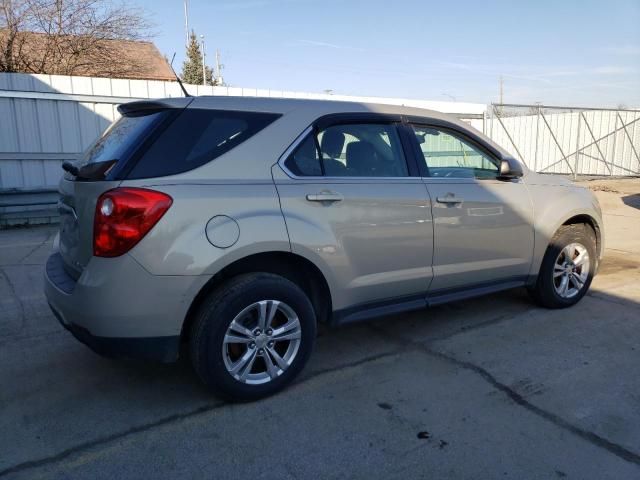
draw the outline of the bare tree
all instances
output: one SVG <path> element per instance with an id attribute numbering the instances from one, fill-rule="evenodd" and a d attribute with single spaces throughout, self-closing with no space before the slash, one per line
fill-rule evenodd
<path id="1" fill-rule="evenodd" d="M 120 40 L 140 40 L 150 37 L 150 23 L 142 12 L 123 3 L 114 3 L 107 0 L 0 0 L 0 71 L 13 71 L 70 75 L 79 74 L 89 74 L 103 76 L 125 76 L 134 69 L 139 72 L 141 66 L 130 60 L 134 52 L 127 51 L 127 45 Z"/>
<path id="2" fill-rule="evenodd" d="M 24 37 L 18 34 L 28 24 L 30 16 L 30 6 L 27 0 L 0 0 L 0 71 L 14 71 L 19 64 L 18 59 L 23 55 Z"/>

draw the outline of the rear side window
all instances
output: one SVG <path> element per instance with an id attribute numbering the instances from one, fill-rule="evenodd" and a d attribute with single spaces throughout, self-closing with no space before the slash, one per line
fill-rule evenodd
<path id="1" fill-rule="evenodd" d="M 194 169 L 224 154 L 248 139 L 278 118 L 278 114 L 250 112 L 226 111 L 203 109 L 191 109 L 187 108 L 178 114 L 177 118 L 166 127 L 143 153 L 127 176 L 132 179 L 165 176 L 180 173 Z"/>

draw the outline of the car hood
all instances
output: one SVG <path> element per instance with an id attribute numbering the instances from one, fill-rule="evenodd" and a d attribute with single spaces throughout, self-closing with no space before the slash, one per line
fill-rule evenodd
<path id="1" fill-rule="evenodd" d="M 534 185 L 562 186 L 569 187 L 578 187 L 578 185 L 565 176 L 548 174 L 542 174 L 529 171 L 526 176 L 525 180 L 527 184 Z"/>

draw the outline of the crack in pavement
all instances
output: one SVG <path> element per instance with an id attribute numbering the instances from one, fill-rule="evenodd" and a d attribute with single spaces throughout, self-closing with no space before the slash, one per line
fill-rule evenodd
<path id="1" fill-rule="evenodd" d="M 19 334 L 21 333 L 7 335 L 0 338 L 0 347 L 10 344 L 14 344 L 18 342 L 33 340 L 37 340 L 43 337 L 48 337 L 59 336 L 63 334 L 68 335 L 68 332 L 60 327 L 56 326 L 56 328 L 49 331 L 44 331 L 39 333 L 33 334 Z M 77 345 L 77 341 L 73 340 L 71 343 Z M 70 340 L 74 337 L 70 336 L 68 337 Z M 44 317 L 49 319 L 49 316 Z"/>
<path id="2" fill-rule="evenodd" d="M 73 455 L 95 447 L 115 441 L 134 434 L 143 432 L 178 421 L 215 410 L 227 404 L 223 403 L 208 404 L 190 411 L 165 417 L 153 422 L 134 427 L 123 432 L 119 432 L 71 447 L 57 454 L 37 460 L 26 461 L 0 471 L 0 477 L 64 460 Z"/>
<path id="3" fill-rule="evenodd" d="M 38 250 L 51 240 L 55 235 L 57 233 L 57 229 L 55 229 L 42 241 L 40 242 L 24 256 L 18 260 L 18 264 L 20 264 Z"/>
<path id="4" fill-rule="evenodd" d="M 501 382 L 487 370 L 471 362 L 460 360 L 453 356 L 432 349 L 422 343 L 411 340 L 407 340 L 397 336 L 389 334 L 371 325 L 370 330 L 390 340 L 403 345 L 410 344 L 418 351 L 477 374 L 494 387 L 509 397 L 513 402 L 558 427 L 563 429 L 595 446 L 606 450 L 618 457 L 628 462 L 640 465 L 640 455 L 593 432 L 580 427 L 559 416 L 529 402 L 525 397 Z"/>
<path id="5" fill-rule="evenodd" d="M 24 304 L 18 295 L 16 288 L 9 274 L 5 271 L 3 267 L 0 267 L 0 275 L 5 279 L 10 290 L 12 295 L 17 303 L 19 308 L 19 323 L 18 332 L 23 331 L 25 327 L 26 315 Z"/>
<path id="6" fill-rule="evenodd" d="M 498 316 L 484 321 L 469 325 L 465 325 L 451 332 L 439 335 L 436 335 L 428 337 L 428 342 L 431 343 L 438 341 L 447 340 L 458 335 L 497 324 L 507 320 L 509 320 L 519 315 L 528 313 L 533 308 L 530 306 L 525 308 L 521 311 L 504 314 Z"/>
<path id="7" fill-rule="evenodd" d="M 135 434 L 145 433 L 154 429 L 214 411 L 229 405 L 235 405 L 221 401 L 212 404 L 208 404 L 186 412 L 175 414 L 119 432 L 92 440 L 66 449 L 56 454 L 35 460 L 25 461 L 0 471 L 0 477 L 60 462 L 88 450 L 112 443 Z M 407 348 L 401 348 L 370 356 L 332 368 L 323 369 L 313 373 L 290 386 L 289 390 L 326 374 L 353 368 L 407 351 Z"/>

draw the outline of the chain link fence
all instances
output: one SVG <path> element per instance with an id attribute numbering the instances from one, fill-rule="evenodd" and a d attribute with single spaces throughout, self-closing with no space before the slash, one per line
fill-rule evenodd
<path id="1" fill-rule="evenodd" d="M 484 133 L 524 162 L 530 169 L 543 173 L 607 176 L 640 176 L 640 110 L 635 110 L 557 107 L 538 105 L 490 104 L 483 126 Z"/>

